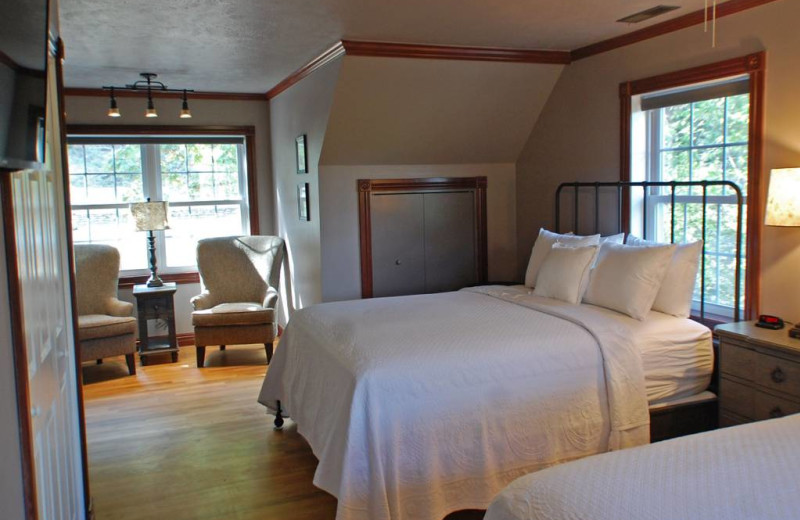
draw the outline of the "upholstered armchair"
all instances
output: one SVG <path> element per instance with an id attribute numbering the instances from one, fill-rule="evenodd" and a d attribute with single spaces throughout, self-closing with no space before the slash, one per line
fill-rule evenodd
<path id="1" fill-rule="evenodd" d="M 120 260 L 119 252 L 114 247 L 98 244 L 76 244 L 74 248 L 76 271 L 76 288 L 78 319 L 78 333 L 80 357 L 81 361 L 97 360 L 99 362 L 105 357 L 125 355 L 129 373 L 135 376 L 136 328 L 136 321 L 133 315 L 133 304 L 117 300 L 117 291 Z"/>
<path id="2" fill-rule="evenodd" d="M 256 343 L 264 345 L 268 364 L 272 358 L 274 340 L 277 335 L 276 308 L 279 296 L 278 288 L 280 271 L 284 253 L 284 240 L 274 236 L 232 236 L 199 240 L 197 248 L 197 263 L 204 291 L 190 300 L 194 309 L 192 315 L 197 353 L 197 366 L 203 368 L 206 346 L 219 345 L 222 351 L 227 345 Z"/>

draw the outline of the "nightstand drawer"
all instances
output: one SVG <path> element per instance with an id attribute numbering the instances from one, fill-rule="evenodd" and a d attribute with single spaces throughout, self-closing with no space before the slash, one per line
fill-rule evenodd
<path id="1" fill-rule="evenodd" d="M 749 381 L 753 380 L 755 363 L 758 356 L 754 350 L 736 346 L 730 343 L 726 342 L 720 356 L 720 371 L 726 374 L 730 374 Z"/>
<path id="2" fill-rule="evenodd" d="M 172 301 L 171 296 L 157 297 L 158 298 L 151 297 L 140 301 L 138 310 L 141 318 L 146 319 L 165 319 L 171 317 L 172 313 Z"/>
<path id="3" fill-rule="evenodd" d="M 800 413 L 800 403 L 793 402 L 782 398 L 761 392 L 755 392 L 754 414 L 753 418 L 756 420 L 761 420 L 780 417 L 791 414 Z"/>
<path id="4" fill-rule="evenodd" d="M 720 378 L 720 411 L 730 411 L 737 415 L 750 419 L 754 418 L 754 405 L 755 399 L 752 387 L 724 378 Z"/>
<path id="5" fill-rule="evenodd" d="M 757 357 L 754 381 L 757 384 L 788 395 L 800 399 L 800 363 L 790 361 L 772 356 L 765 355 L 761 355 Z"/>

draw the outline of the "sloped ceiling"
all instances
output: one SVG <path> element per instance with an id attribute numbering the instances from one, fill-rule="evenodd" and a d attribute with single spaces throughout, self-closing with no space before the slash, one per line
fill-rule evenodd
<path id="1" fill-rule="evenodd" d="M 345 56 L 339 77 L 320 162 L 327 165 L 498 163 L 515 162 L 564 66 L 559 65 L 381 58 Z"/>

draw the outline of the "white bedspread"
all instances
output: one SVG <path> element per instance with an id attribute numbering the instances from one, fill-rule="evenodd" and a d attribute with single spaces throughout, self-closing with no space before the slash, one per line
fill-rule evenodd
<path id="1" fill-rule="evenodd" d="M 284 412 L 293 418 L 319 460 L 313 483 L 338 498 L 337 520 L 439 520 L 454 509 L 485 508 L 499 489 L 525 473 L 613 448 L 638 445 L 649 441 L 649 421 L 640 356 L 623 324 L 603 319 L 586 306 L 575 306 L 529 295 L 526 291 L 496 287 L 437 294 L 321 304 L 296 312 L 287 326 L 264 382 L 258 401 L 273 410 L 279 398 Z"/>
<path id="2" fill-rule="evenodd" d="M 612 520 L 627 519 L 650 520 L 711 520 L 800 519 L 800 488 L 797 471 L 800 466 L 800 414 L 792 416 L 699 434 L 623 451 L 591 457 L 523 477 L 514 482 L 499 495 L 488 509 L 485 520 Z"/>

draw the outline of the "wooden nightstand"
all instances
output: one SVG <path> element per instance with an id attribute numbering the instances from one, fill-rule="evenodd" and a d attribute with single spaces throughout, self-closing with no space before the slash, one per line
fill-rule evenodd
<path id="1" fill-rule="evenodd" d="M 800 340 L 788 337 L 788 329 L 772 330 L 756 327 L 753 322 L 738 322 L 718 326 L 714 329 L 720 339 L 719 357 L 720 377 L 719 402 L 719 422 L 721 427 L 778 417 L 800 412 Z"/>
<path id="2" fill-rule="evenodd" d="M 177 289 L 176 283 L 165 283 L 160 287 L 149 287 L 144 284 L 133 286 L 133 294 L 137 301 L 137 308 L 139 332 L 139 352 L 141 365 L 145 366 L 147 356 L 158 353 L 171 352 L 172 363 L 177 361 L 179 351 L 176 333 L 173 296 Z M 168 336 L 150 336 L 148 330 L 148 320 L 163 320 L 167 322 Z"/>

